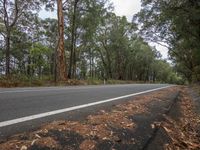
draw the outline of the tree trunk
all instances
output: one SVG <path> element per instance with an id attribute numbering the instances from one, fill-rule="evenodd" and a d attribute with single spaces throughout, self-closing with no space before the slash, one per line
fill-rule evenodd
<path id="1" fill-rule="evenodd" d="M 75 0 L 74 2 L 73 11 L 72 22 L 71 37 L 71 43 L 70 58 L 69 71 L 68 76 L 69 78 L 73 78 L 75 77 L 76 67 L 76 48 L 75 50 L 76 44 L 76 18 L 77 8 L 77 4 L 79 0 Z"/>
<path id="2" fill-rule="evenodd" d="M 74 35 L 74 40 L 73 53 L 73 73 L 72 77 L 75 78 L 76 78 L 76 61 L 77 57 L 76 50 L 76 30 L 73 32 L 75 32 Z"/>
<path id="3" fill-rule="evenodd" d="M 67 79 L 65 58 L 64 43 L 64 24 L 63 7 L 62 0 L 57 0 L 57 4 L 58 10 L 57 9 L 58 21 L 58 29 L 59 35 L 57 51 L 57 69 L 58 79 L 59 81 L 63 81 Z"/>
<path id="4" fill-rule="evenodd" d="M 111 79 L 112 79 L 112 75 L 111 62 L 110 55 L 107 49 L 106 48 L 106 52 L 108 65 L 107 64 L 108 70 L 108 78 Z"/>
<path id="5" fill-rule="evenodd" d="M 52 76 L 53 78 L 54 74 L 54 64 L 55 60 L 54 59 L 55 57 L 53 52 L 50 57 L 51 58 L 49 58 L 51 63 L 50 64 L 50 73 L 49 71 L 50 76 Z"/>
<path id="6" fill-rule="evenodd" d="M 6 42 L 6 76 L 9 76 L 10 74 L 10 31 L 7 31 Z"/>
<path id="7" fill-rule="evenodd" d="M 30 54 L 29 54 L 27 62 L 28 62 L 27 69 L 27 74 L 30 78 L 31 74 L 31 68 L 30 64 L 31 66 L 31 61 Z"/>

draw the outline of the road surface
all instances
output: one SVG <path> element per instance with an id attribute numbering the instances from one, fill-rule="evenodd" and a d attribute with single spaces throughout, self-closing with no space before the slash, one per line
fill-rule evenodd
<path id="1" fill-rule="evenodd" d="M 26 88 L 12 88 L 8 89 L 4 88 L 0 89 L 0 137 L 7 136 L 17 132 L 29 129 L 35 125 L 37 121 L 37 126 L 45 122 L 49 122 L 49 118 L 56 120 L 60 114 L 74 110 L 85 108 L 89 106 L 92 107 L 102 104 L 102 103 L 107 104 L 111 103 L 113 101 L 118 101 L 127 98 L 129 98 L 137 94 L 141 94 L 152 91 L 161 89 L 170 86 L 166 84 L 130 84 L 128 85 L 117 85 L 95 86 L 91 86 L 53 87 Z"/>

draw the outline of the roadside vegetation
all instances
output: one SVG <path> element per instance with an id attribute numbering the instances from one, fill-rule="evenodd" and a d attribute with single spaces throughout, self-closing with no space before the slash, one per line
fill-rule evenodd
<path id="1" fill-rule="evenodd" d="M 13 75 L 9 77 L 4 76 L 0 77 L 0 87 L 12 88 L 13 87 L 34 87 L 45 86 L 66 86 L 83 85 L 96 85 L 113 84 L 126 84 L 143 83 L 161 83 L 159 82 L 147 82 L 141 81 L 123 80 L 110 80 L 112 79 L 107 80 L 95 79 L 89 78 L 85 80 L 71 79 L 69 79 L 65 81 L 60 81 L 54 82 L 49 76 L 45 76 L 41 79 L 37 78 L 29 78 L 25 76 L 21 76 L 21 77 L 14 75 Z"/>
<path id="2" fill-rule="evenodd" d="M 176 71 L 179 72 L 185 81 L 187 80 L 190 83 L 200 83 L 200 16 L 200 2 L 195 0 L 182 0 L 184 1 L 176 0 L 142 0 L 142 9 L 138 14 L 134 16 L 133 22 L 137 23 L 140 27 L 140 33 L 145 40 L 155 42 L 168 48 L 169 50 L 169 55 L 174 65 Z"/>
<path id="3" fill-rule="evenodd" d="M 43 0 L 20 1 L 2 0 L 0 4 L 0 86 L 6 87 L 21 86 L 59 85 L 64 82 L 67 85 L 82 83 L 91 84 L 103 84 L 104 80 L 108 83 L 123 83 L 128 81 L 141 82 L 151 82 L 183 84 L 186 83 L 198 75 L 198 61 L 195 61 L 192 71 L 187 69 L 187 73 L 189 73 L 190 77 L 186 76 L 189 74 L 178 74 L 185 71 L 185 65 L 171 52 L 182 50 L 182 47 L 179 49 L 172 45 L 170 55 L 173 59 L 173 63 L 168 63 L 167 60 L 163 60 L 161 54 L 156 48 L 149 45 L 145 35 L 139 32 L 142 26 L 142 32 L 148 23 L 148 18 L 142 18 L 149 14 L 144 14 L 146 0 L 143 2 L 144 9 L 137 15 L 140 21 L 144 26 L 137 25 L 137 21 L 128 22 L 126 17 L 122 17 L 116 16 L 113 12 L 113 6 L 109 0 L 72 0 L 68 1 L 54 0 L 49 1 Z M 57 11 L 58 19 L 47 18 L 45 19 L 39 17 L 38 12 L 45 8 L 48 12 L 53 11 Z M 185 57 L 190 55 L 186 53 L 186 47 L 184 47 Z M 182 56 L 182 52 L 178 52 L 178 56 Z M 172 34 L 177 34 L 176 29 Z M 149 26 L 147 32 L 151 30 Z M 171 46 L 171 42 L 167 45 Z M 198 78 L 194 78 L 196 81 Z"/>

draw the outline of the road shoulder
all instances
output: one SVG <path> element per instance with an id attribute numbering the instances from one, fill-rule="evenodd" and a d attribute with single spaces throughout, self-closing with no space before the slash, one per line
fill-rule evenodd
<path id="1" fill-rule="evenodd" d="M 164 120 L 155 126 L 156 127 L 155 134 L 146 146 L 145 150 L 146 149 L 152 150 L 150 149 L 158 150 L 165 149 L 169 150 L 174 149 L 186 149 L 195 150 L 200 149 L 200 112 L 199 114 L 200 98 L 199 91 L 192 87 L 188 88 L 189 87 L 183 87 L 180 89 L 180 93 L 169 111 L 166 115 Z"/>

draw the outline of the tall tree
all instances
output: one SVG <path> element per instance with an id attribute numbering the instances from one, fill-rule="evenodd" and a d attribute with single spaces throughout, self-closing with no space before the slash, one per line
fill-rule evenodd
<path id="1" fill-rule="evenodd" d="M 199 59 L 200 53 L 199 51 L 200 47 L 200 17 L 199 19 L 200 13 L 200 5 L 199 1 L 193 0 L 186 0 L 182 1 L 178 0 L 167 0 L 169 1 L 163 0 L 142 0 L 142 8 L 140 12 L 136 16 L 134 19 L 139 22 L 141 29 L 141 33 L 143 37 L 147 40 L 151 41 L 156 42 L 169 48 L 170 55 L 174 63 L 183 64 L 178 66 L 185 66 L 184 68 L 191 72 L 188 80 L 192 79 L 195 80 L 200 81 L 200 63 Z"/>
<path id="2" fill-rule="evenodd" d="M 0 3 L 0 20 L 4 20 L 3 21 L 5 28 L 5 39 L 6 63 L 6 75 L 9 75 L 10 73 L 10 55 L 11 51 L 10 47 L 11 43 L 11 34 L 12 30 L 17 23 L 19 19 L 23 17 L 24 16 L 26 11 L 38 9 L 39 4 L 37 0 L 27 1 L 28 0 L 23 1 L 17 0 L 1 0 Z"/>
<path id="3" fill-rule="evenodd" d="M 69 66 L 69 70 L 68 74 L 69 78 L 75 78 L 76 68 L 76 36 L 77 24 L 76 26 L 77 22 L 77 14 L 78 4 L 79 0 L 75 0 L 71 3 L 73 3 L 72 6 L 73 7 L 72 10 L 71 28 L 71 36 L 70 57 Z"/>
<path id="4" fill-rule="evenodd" d="M 65 58 L 64 43 L 64 20 L 63 9 L 63 5 L 62 0 L 57 0 L 57 8 L 58 24 L 58 34 L 59 32 L 58 38 L 57 55 L 57 70 L 58 80 L 63 81 L 67 79 L 66 64 Z"/>

